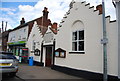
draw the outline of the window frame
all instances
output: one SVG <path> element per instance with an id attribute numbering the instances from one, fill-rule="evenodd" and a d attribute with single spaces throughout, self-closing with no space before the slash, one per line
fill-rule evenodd
<path id="1" fill-rule="evenodd" d="M 84 49 L 83 47 L 84 50 L 82 51 L 83 50 L 79 51 L 79 42 L 82 41 L 85 43 L 85 38 L 85 33 L 82 35 L 84 35 L 83 39 L 79 39 L 79 32 L 81 31 L 85 32 L 83 28 L 82 30 L 81 28 L 81 30 L 72 31 L 72 52 L 68 52 L 71 53 L 80 53 L 84 54 L 85 50 L 85 47 Z M 75 47 L 73 51 L 73 43 L 76 42 L 77 42 L 77 48 L 76 46 L 77 50 L 75 52 Z M 74 38 L 73 40 L 73 33 L 74 33 L 77 32 L 77 39 Z M 85 45 L 84 43 L 84 48 L 85 46 Z"/>

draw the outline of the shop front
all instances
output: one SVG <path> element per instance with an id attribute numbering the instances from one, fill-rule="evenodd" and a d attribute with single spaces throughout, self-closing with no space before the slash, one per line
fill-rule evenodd
<path id="1" fill-rule="evenodd" d="M 13 53 L 19 61 L 20 62 L 22 62 L 27 63 L 28 57 L 28 48 L 25 47 L 25 41 L 20 41 L 18 42 L 8 43 L 8 47 L 9 47 L 8 51 L 13 52 Z"/>

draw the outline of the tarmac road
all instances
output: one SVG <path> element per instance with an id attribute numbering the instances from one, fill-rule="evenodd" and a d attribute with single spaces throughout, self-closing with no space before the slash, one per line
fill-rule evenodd
<path id="1" fill-rule="evenodd" d="M 58 80 L 60 80 L 64 81 L 62 80 L 68 81 L 66 80 L 71 81 L 69 80 L 74 81 L 90 81 L 88 80 L 87 80 L 77 77 L 65 74 L 64 73 L 53 70 L 52 69 L 48 67 L 34 66 L 29 66 L 26 64 L 19 64 L 19 70 L 15 77 L 13 78 L 12 78 L 8 76 L 4 76 L 2 80 L 3 81 L 35 81 L 33 80 L 38 81 L 42 81 L 40 80 L 45 81 L 50 80 L 48 81 L 52 80 L 50 81 L 56 80 L 54 81 Z"/>

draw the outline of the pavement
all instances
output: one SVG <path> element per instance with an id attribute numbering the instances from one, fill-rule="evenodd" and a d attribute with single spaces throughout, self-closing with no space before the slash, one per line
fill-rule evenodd
<path id="1" fill-rule="evenodd" d="M 69 75 L 58 71 L 52 70 L 52 69 L 48 67 L 36 66 L 30 66 L 27 64 L 19 64 L 19 70 L 17 74 L 16 73 L 16 77 L 12 78 L 13 79 L 9 78 L 5 79 L 6 81 L 11 80 L 19 80 L 17 79 L 24 81 L 29 79 L 30 80 L 34 80 L 32 79 L 36 80 L 40 80 L 45 79 L 43 80 L 47 79 L 45 80 L 50 79 L 48 80 L 52 79 L 51 80 L 55 79 L 53 80 L 58 79 L 66 80 L 70 80 L 74 81 L 72 80 L 83 81 L 88 81 L 90 80 L 86 80 L 82 78 L 74 76 Z"/>

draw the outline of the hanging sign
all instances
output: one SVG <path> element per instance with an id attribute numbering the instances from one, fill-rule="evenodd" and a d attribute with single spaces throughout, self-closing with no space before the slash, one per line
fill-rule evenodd
<path id="1" fill-rule="evenodd" d="M 40 56 L 40 50 L 39 49 L 35 49 L 34 54 L 36 56 Z"/>

